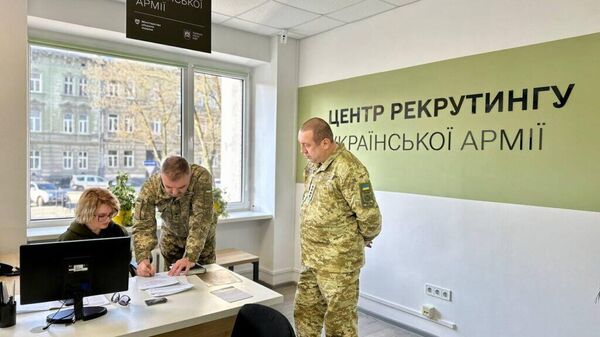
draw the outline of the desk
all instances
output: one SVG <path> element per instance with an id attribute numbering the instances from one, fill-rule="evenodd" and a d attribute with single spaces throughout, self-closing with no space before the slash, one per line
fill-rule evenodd
<path id="1" fill-rule="evenodd" d="M 72 325 L 52 325 L 47 331 L 40 333 L 33 333 L 31 329 L 45 325 L 45 318 L 50 311 L 17 315 L 17 323 L 14 327 L 0 329 L 0 337 L 17 336 L 37 336 L 41 337 L 52 336 L 70 337 L 81 336 L 186 336 L 229 337 L 237 314 L 242 305 L 248 303 L 258 303 L 266 305 L 273 305 L 283 302 L 283 296 L 240 275 L 235 275 L 243 281 L 233 284 L 209 287 L 195 275 L 189 276 L 188 280 L 195 287 L 183 293 L 168 296 L 168 303 L 147 307 L 143 301 L 150 296 L 145 292 L 137 290 L 136 279 L 130 278 L 129 289 L 126 293 L 132 298 L 131 303 L 126 307 L 115 304 L 106 305 L 108 312 L 104 316 L 88 321 L 79 321 Z M 227 287 L 232 285 L 254 296 L 234 303 L 229 303 L 208 292 L 214 290 Z M 207 272 L 227 269 L 215 264 L 206 265 Z"/>

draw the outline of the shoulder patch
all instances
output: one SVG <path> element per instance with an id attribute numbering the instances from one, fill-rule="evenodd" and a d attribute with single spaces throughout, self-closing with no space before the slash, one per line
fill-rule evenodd
<path id="1" fill-rule="evenodd" d="M 374 206 L 374 197 L 372 188 L 370 182 L 366 182 L 364 183 L 359 183 L 359 187 L 361 200 L 362 207 L 366 207 L 365 208 Z"/>

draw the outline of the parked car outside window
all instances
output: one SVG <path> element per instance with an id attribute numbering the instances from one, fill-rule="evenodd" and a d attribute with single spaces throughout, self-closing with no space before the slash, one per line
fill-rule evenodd
<path id="1" fill-rule="evenodd" d="M 91 175 L 73 175 L 71 181 L 70 185 L 73 190 L 83 190 L 89 187 L 108 187 L 108 181 L 104 178 L 99 176 Z"/>
<path id="2" fill-rule="evenodd" d="M 37 206 L 41 206 L 50 204 L 53 205 L 65 205 L 68 201 L 67 191 L 60 188 L 53 183 L 45 182 L 30 182 L 30 201 Z"/>

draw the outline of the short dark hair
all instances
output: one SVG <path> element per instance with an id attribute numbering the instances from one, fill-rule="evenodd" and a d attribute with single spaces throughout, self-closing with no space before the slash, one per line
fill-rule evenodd
<path id="1" fill-rule="evenodd" d="M 333 133 L 328 123 L 324 120 L 318 117 L 313 117 L 304 122 L 300 130 L 300 131 L 304 132 L 309 130 L 313 130 L 313 139 L 316 143 L 320 143 L 323 139 L 328 139 L 332 142 L 334 142 Z"/>
<path id="2" fill-rule="evenodd" d="M 161 173 L 165 175 L 172 180 L 177 180 L 184 176 L 188 175 L 190 172 L 190 168 L 189 164 L 186 159 L 180 156 L 173 155 L 165 159 L 162 165 L 161 169 Z"/>

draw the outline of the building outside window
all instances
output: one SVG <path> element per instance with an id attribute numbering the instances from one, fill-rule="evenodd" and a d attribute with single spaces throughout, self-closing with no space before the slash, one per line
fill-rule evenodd
<path id="1" fill-rule="evenodd" d="M 42 91 L 42 73 L 32 72 L 30 76 L 30 91 L 36 93 L 41 93 Z"/>
<path id="2" fill-rule="evenodd" d="M 117 132 L 118 130 L 118 116 L 114 114 L 110 114 L 108 117 L 108 132 Z"/>
<path id="3" fill-rule="evenodd" d="M 79 127 L 78 132 L 80 134 L 87 134 L 88 132 L 88 115 L 86 114 L 80 114 L 79 116 L 78 123 Z"/>
<path id="4" fill-rule="evenodd" d="M 31 152 L 30 150 L 30 169 L 33 170 L 40 170 L 41 168 L 41 155 L 40 151 L 36 150 L 32 150 Z"/>
<path id="5" fill-rule="evenodd" d="M 69 75 L 66 75 L 64 78 L 64 89 L 63 94 L 66 95 L 73 95 L 73 76 Z"/>
<path id="6" fill-rule="evenodd" d="M 63 125 L 63 132 L 68 133 L 73 133 L 73 115 L 70 113 L 66 113 L 64 114 Z"/>
<path id="7" fill-rule="evenodd" d="M 73 155 L 72 151 L 64 151 L 63 154 L 63 169 L 65 169 L 69 170 L 73 169 Z"/>
<path id="8" fill-rule="evenodd" d="M 107 160 L 107 164 L 109 168 L 117 168 L 118 166 L 118 155 L 116 150 L 110 150 L 108 151 Z"/>
<path id="9" fill-rule="evenodd" d="M 79 80 L 78 95 L 81 96 L 87 96 L 87 78 L 83 77 L 82 76 Z"/>
<path id="10" fill-rule="evenodd" d="M 80 151 L 78 154 L 77 161 L 78 159 L 78 169 L 83 170 L 87 170 L 88 168 L 88 153 L 85 151 Z"/>
<path id="11" fill-rule="evenodd" d="M 110 81 L 108 85 L 108 95 L 112 97 L 120 96 L 119 95 L 120 86 L 118 82 L 114 81 Z"/>
<path id="12" fill-rule="evenodd" d="M 130 118 L 125 118 L 125 131 L 129 133 L 135 132 L 133 131 L 135 130 L 134 123 L 134 119 Z"/>
<path id="13" fill-rule="evenodd" d="M 123 156 L 124 161 L 123 163 L 125 168 L 130 168 L 134 167 L 134 158 L 133 151 L 127 150 L 125 150 Z"/>
<path id="14" fill-rule="evenodd" d="M 230 207 L 241 207 L 247 203 L 243 192 L 247 183 L 244 167 L 245 153 L 242 147 L 244 136 L 244 97 L 246 73 L 237 78 L 213 73 L 196 72 L 192 78 L 183 79 L 188 66 L 175 66 L 123 58 L 113 55 L 74 51 L 67 49 L 30 44 L 30 85 L 33 92 L 42 87 L 42 77 L 48 87 L 63 89 L 29 96 L 30 129 L 28 142 L 30 159 L 29 170 L 31 181 L 48 181 L 65 190 L 71 203 L 69 207 L 51 206 L 29 207 L 31 221 L 28 226 L 56 226 L 57 219 L 66 225 L 73 216 L 73 206 L 80 192 L 73 190 L 70 183 L 74 175 L 85 175 L 113 181 L 119 171 L 125 171 L 138 182 L 142 180 L 169 155 L 180 154 L 210 170 L 217 186 L 223 188 Z M 185 112 L 182 101 L 188 91 L 195 105 Z M 145 154 L 145 160 L 135 160 L 135 153 Z M 85 150 L 65 151 L 65 144 L 71 147 Z M 48 159 L 41 166 L 41 151 Z M 190 135 L 180 130 L 195 130 Z M 193 93 L 186 88 L 193 85 Z M 122 149 L 123 144 L 127 144 L 127 150 Z M 120 127 L 119 115 L 123 119 Z M 73 86 L 78 83 L 77 92 Z M 73 135 L 76 126 L 78 133 Z"/>
<path id="15" fill-rule="evenodd" d="M 33 109 L 30 113 L 30 131 L 33 132 L 40 132 L 41 130 L 41 115 L 40 111 L 34 110 Z"/>

